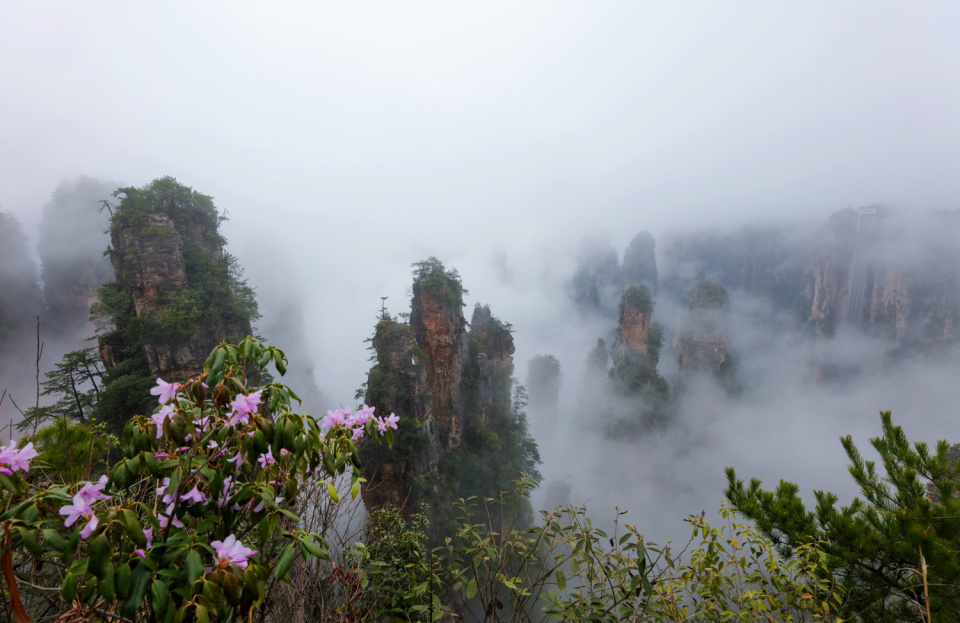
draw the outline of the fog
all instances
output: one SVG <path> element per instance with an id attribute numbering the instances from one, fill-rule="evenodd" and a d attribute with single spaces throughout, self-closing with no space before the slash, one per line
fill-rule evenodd
<path id="1" fill-rule="evenodd" d="M 960 207 L 960 46 L 955 30 L 960 10 L 955 3 L 658 3 L 487 2 L 479 4 L 175 2 L 155 5 L 92 3 L 5 3 L 0 10 L 0 209 L 12 212 L 35 242 L 43 207 L 62 180 L 84 175 L 139 187 L 167 174 L 209 196 L 230 216 L 223 233 L 258 293 L 264 317 L 258 325 L 270 341 L 313 360 L 315 381 L 327 404 L 350 404 L 369 367 L 366 345 L 385 295 L 391 312 L 409 311 L 410 264 L 433 254 L 462 273 L 468 307 L 480 301 L 515 327 L 517 376 L 536 353 L 554 353 L 565 367 L 561 414 L 532 420 L 548 481 L 568 480 L 574 501 L 588 500 L 599 516 L 624 506 L 652 533 L 672 533 L 680 519 L 722 499 L 723 465 L 772 481 L 782 477 L 852 496 L 837 436 L 850 433 L 863 443 L 878 430 L 877 410 L 891 408 L 913 438 L 956 438 L 957 369 L 919 361 L 891 371 L 881 368 L 845 386 L 812 389 L 805 380 L 811 358 L 840 355 L 868 363 L 882 347 L 861 336 L 841 336 L 827 356 L 789 332 L 758 328 L 749 318 L 765 302 L 735 296 L 730 345 L 753 356 L 740 359 L 750 389 L 737 402 L 708 387 L 689 391 L 677 425 L 661 438 L 630 446 L 589 434 L 591 413 L 583 411 L 578 382 L 587 351 L 613 327 L 578 315 L 565 292 L 584 236 L 607 237 L 621 253 L 635 233 L 648 229 L 660 244 L 669 231 L 786 223 L 794 227 L 818 226 L 836 209 L 882 203 L 901 213 Z M 668 323 L 670 303 L 659 300 L 655 319 Z"/>

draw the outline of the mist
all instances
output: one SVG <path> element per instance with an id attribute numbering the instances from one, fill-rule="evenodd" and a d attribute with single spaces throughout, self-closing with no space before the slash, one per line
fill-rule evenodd
<path id="1" fill-rule="evenodd" d="M 827 343 L 812 343 L 788 320 L 768 327 L 754 321 L 779 314 L 764 299 L 731 290 L 730 348 L 739 358 L 745 394 L 734 399 L 710 383 L 690 387 L 679 404 L 676 424 L 660 436 L 632 443 L 613 442 L 594 429 L 580 385 L 587 351 L 616 326 L 578 313 L 567 292 L 584 240 L 607 240 L 620 253 L 640 230 L 654 234 L 662 267 L 670 233 L 775 226 L 794 233 L 817 228 L 838 208 L 883 204 L 907 223 L 921 211 L 960 208 L 960 42 L 954 34 L 960 8 L 951 3 L 809 3 L 783 7 L 760 2 L 611 5 L 563 2 L 349 6 L 290 2 L 151 6 L 11 4 L 0 7 L 0 86 L 0 209 L 13 212 L 36 249 L 43 209 L 60 183 L 83 175 L 140 186 L 167 174 L 209 196 L 230 216 L 222 231 L 257 292 L 263 317 L 256 326 L 268 341 L 290 351 L 295 366 L 313 366 L 316 409 L 352 404 L 369 367 L 366 339 L 372 334 L 383 296 L 391 313 L 409 311 L 410 264 L 433 255 L 462 274 L 468 309 L 479 301 L 514 327 L 516 376 L 523 382 L 528 359 L 541 352 L 556 355 L 565 371 L 559 413 L 530 415 L 544 461 L 542 504 L 552 483 L 568 483 L 570 502 L 587 502 L 599 518 L 620 505 L 651 539 L 677 538 L 682 516 L 710 509 L 722 498 L 724 465 L 772 484 L 782 478 L 852 497 L 838 436 L 852 434 L 862 447 L 879 431 L 877 411 L 889 409 L 913 440 L 959 439 L 957 361 L 908 361 L 892 368 L 882 365 L 884 345 L 875 339 L 843 331 Z M 810 362 L 844 359 L 867 369 L 843 385 L 811 385 Z M 664 293 L 653 315 L 671 331 L 676 303 Z M 660 369 L 673 386 L 672 354 L 666 349 Z"/>

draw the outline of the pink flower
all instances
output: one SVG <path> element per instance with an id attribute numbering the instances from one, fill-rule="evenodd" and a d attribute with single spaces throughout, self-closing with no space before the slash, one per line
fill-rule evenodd
<path id="1" fill-rule="evenodd" d="M 178 528 L 183 529 L 184 525 L 173 513 L 174 504 L 171 503 L 165 510 L 166 515 L 159 515 L 158 520 L 161 528 L 167 528 L 168 524 L 172 522 L 173 525 Z"/>
<path id="2" fill-rule="evenodd" d="M 211 546 L 215 549 L 218 559 L 218 565 L 225 567 L 231 565 L 235 565 L 240 568 L 246 568 L 248 563 L 248 558 L 258 552 L 245 547 L 231 534 L 223 541 L 215 541 L 211 542 Z"/>
<path id="3" fill-rule="evenodd" d="M 166 490 L 169 485 L 170 481 L 170 477 L 165 477 L 162 481 L 161 485 L 156 488 L 156 494 L 158 497 L 163 496 L 162 499 L 163 503 L 168 504 L 172 501 L 171 495 L 165 494 Z"/>
<path id="4" fill-rule="evenodd" d="M 248 395 L 238 394 L 231 405 L 236 412 L 246 415 L 256 412 L 261 399 L 262 390 L 258 390 Z"/>
<path id="5" fill-rule="evenodd" d="M 150 394 L 157 396 L 160 404 L 164 404 L 170 401 L 176 394 L 180 387 L 178 384 L 167 383 L 161 379 L 157 377 L 157 385 L 150 390 Z"/>
<path id="6" fill-rule="evenodd" d="M 364 427 L 360 426 L 352 430 L 352 440 L 357 441 L 361 439 L 364 435 Z"/>
<path id="7" fill-rule="evenodd" d="M 134 554 L 140 557 L 141 558 L 146 558 L 146 555 L 143 549 L 138 548 L 134 550 Z"/>
<path id="8" fill-rule="evenodd" d="M 226 461 L 234 465 L 235 469 L 239 469 L 242 463 L 242 457 L 240 452 L 238 451 L 236 455 L 232 458 Z"/>
<path id="9" fill-rule="evenodd" d="M 223 490 L 219 500 L 218 501 L 218 507 L 222 508 L 226 506 L 230 497 L 231 497 L 230 490 L 233 482 L 233 478 L 229 476 L 224 478 L 223 485 Z"/>
<path id="10" fill-rule="evenodd" d="M 355 421 L 360 424 L 365 425 L 369 421 L 374 418 L 374 413 L 375 407 L 371 407 L 364 404 L 357 412 L 355 416 Z"/>
<path id="11" fill-rule="evenodd" d="M 0 473 L 11 476 L 13 472 L 18 470 L 29 471 L 29 461 L 37 456 L 37 452 L 33 447 L 33 442 L 26 444 L 22 449 L 17 449 L 12 441 L 7 447 L 0 447 Z"/>
<path id="12" fill-rule="evenodd" d="M 328 430 L 336 426 L 345 424 L 347 418 L 350 414 L 349 409 L 339 409 L 332 411 L 328 411 L 322 422 L 322 426 Z"/>
<path id="13" fill-rule="evenodd" d="M 393 413 L 386 418 L 377 419 L 378 429 L 381 434 L 385 434 L 388 429 L 397 429 L 397 423 L 400 418 Z"/>
<path id="14" fill-rule="evenodd" d="M 206 496 L 201 492 L 199 491 L 198 486 L 195 485 L 193 489 L 189 492 L 181 496 L 181 501 L 188 501 L 192 504 L 201 503 L 205 503 L 207 500 Z"/>
<path id="15" fill-rule="evenodd" d="M 269 447 L 267 453 L 260 456 L 258 460 L 263 468 L 265 468 L 269 465 L 277 463 L 272 454 L 272 451 Z"/>
<path id="16" fill-rule="evenodd" d="M 96 528 L 98 524 L 98 519 L 94 513 L 89 502 L 78 492 L 73 499 L 73 504 L 64 506 L 58 513 L 67 517 L 64 523 L 65 527 L 70 527 L 81 517 L 88 518 L 88 523 L 80 533 L 81 538 L 86 539 Z"/>
<path id="17" fill-rule="evenodd" d="M 146 538 L 146 545 L 147 549 L 152 549 L 152 542 L 153 532 L 152 528 L 145 528 L 143 531 Z"/>
<path id="18" fill-rule="evenodd" d="M 107 482 L 107 476 L 103 475 L 98 481 L 96 485 L 89 482 L 85 483 L 78 493 L 88 504 L 91 504 L 95 501 L 112 497 L 101 493 Z"/>
<path id="19" fill-rule="evenodd" d="M 88 522 L 84 528 L 80 532 L 80 537 L 84 539 L 88 538 L 94 531 L 98 525 L 98 518 L 94 515 Z"/>
<path id="20" fill-rule="evenodd" d="M 226 422 L 226 426 L 232 426 L 241 423 L 245 424 L 249 422 L 249 414 L 245 412 L 238 411 L 234 409 L 229 412 L 227 421 Z"/>
<path id="21" fill-rule="evenodd" d="M 169 405 L 165 405 L 155 414 L 151 416 L 151 418 L 157 427 L 156 439 L 161 439 L 163 432 L 163 426 L 165 421 L 172 416 L 174 412 L 174 408 Z"/>

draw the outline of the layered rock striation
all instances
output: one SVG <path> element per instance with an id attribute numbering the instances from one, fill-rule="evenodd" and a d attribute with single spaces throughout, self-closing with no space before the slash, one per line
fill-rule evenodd
<path id="1" fill-rule="evenodd" d="M 368 376 L 365 399 L 379 413 L 395 412 L 402 417 L 397 442 L 392 450 L 372 444 L 363 450 L 363 475 L 371 484 L 364 489 L 364 501 L 368 508 L 390 503 L 409 513 L 428 503 L 436 520 L 449 510 L 448 502 L 462 495 L 497 494 L 496 487 L 509 488 L 503 477 L 517 478 L 522 468 L 539 461 L 524 444 L 531 442 L 511 402 L 514 345 L 510 326 L 494 317 L 487 306 L 475 306 L 469 328 L 463 313 L 462 288 L 458 275 L 432 258 L 416 265 L 409 323 L 400 322 L 384 311 L 370 343 L 377 359 Z"/>
<path id="2" fill-rule="evenodd" d="M 101 317 L 113 330 L 100 336 L 101 356 L 108 367 L 113 367 L 133 355 L 140 354 L 145 358 L 149 376 L 177 379 L 197 374 L 212 348 L 225 339 L 241 339 L 251 333 L 251 321 L 257 314 L 252 292 L 239 278 L 232 259 L 224 250 L 225 241 L 218 231 L 220 216 L 210 198 L 179 184 L 173 178 L 163 178 L 142 189 L 128 188 L 119 190 L 124 196 L 112 217 L 110 257 L 116 280 L 105 292 L 106 299 L 99 309 Z"/>

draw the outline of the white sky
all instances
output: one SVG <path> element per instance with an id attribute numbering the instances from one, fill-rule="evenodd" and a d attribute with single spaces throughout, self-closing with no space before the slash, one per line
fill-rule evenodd
<path id="1" fill-rule="evenodd" d="M 461 270 L 472 301 L 491 302 L 494 313 L 518 327 L 518 372 L 538 349 L 531 336 L 545 334 L 542 313 L 573 264 L 582 233 L 606 232 L 621 249 L 638 230 L 809 215 L 817 219 L 838 208 L 880 203 L 902 208 L 956 208 L 960 199 L 960 3 L 900 1 L 708 2 L 485 2 L 0 2 L 0 208 L 14 211 L 33 233 L 42 207 L 60 180 L 84 174 L 140 186 L 167 174 L 213 197 L 232 216 L 225 231 L 269 314 L 272 296 L 302 297 L 319 387 L 335 401 L 349 403 L 368 366 L 362 340 L 370 335 L 381 296 L 388 294 L 392 311 L 405 311 L 410 263 L 433 254 Z"/>

